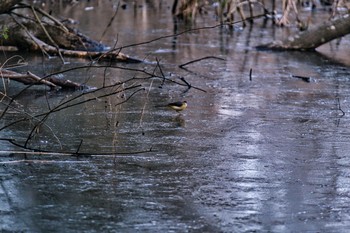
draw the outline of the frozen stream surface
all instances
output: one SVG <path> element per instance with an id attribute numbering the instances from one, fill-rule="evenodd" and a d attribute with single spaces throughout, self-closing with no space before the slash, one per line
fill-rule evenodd
<path id="1" fill-rule="evenodd" d="M 124 53 L 146 60 L 140 64 L 116 64 L 121 67 L 135 69 L 84 69 L 64 73 L 62 77 L 97 87 L 136 77 L 141 78 L 126 82 L 124 87 L 138 85 L 143 88 L 122 105 L 118 104 L 134 93 L 134 89 L 65 109 L 51 115 L 43 128 L 30 142 L 30 146 L 55 151 L 77 151 L 93 154 L 77 157 L 51 153 L 39 155 L 25 152 L 5 141 L 0 141 L 0 232 L 347 232 L 350 228 L 350 91 L 350 36 L 323 46 L 315 53 L 257 51 L 253 47 L 283 36 L 286 30 L 258 20 L 243 30 L 237 26 L 234 31 L 218 27 L 200 30 L 124 49 Z M 188 29 L 181 24 L 174 27 L 169 8 L 163 0 L 163 10 L 149 6 L 120 9 L 116 19 L 103 40 L 106 44 L 123 46 L 146 41 Z M 71 10 L 62 8 L 52 10 L 78 20 L 80 30 L 99 40 L 114 11 L 110 1 L 95 3 L 84 1 Z M 83 92 L 48 91 L 41 87 L 32 87 L 17 98 L 15 106 L 34 115 Z M 82 59 L 69 59 L 70 64 L 62 65 L 58 58 L 44 59 L 39 55 L 23 54 L 29 65 L 20 69 L 44 74 L 90 63 Z M 0 138 L 13 138 L 25 140 L 34 124 L 34 120 L 18 124 L 0 131 Z M 159 79 L 141 79 L 146 75 L 136 70 L 147 70 L 183 84 L 181 77 L 193 86 L 204 90 L 192 89 Z M 180 114 L 154 105 L 185 99 L 189 107 Z M 0 122 L 1 127 L 24 115 L 12 109 Z M 6 88 L 8 94 L 13 96 L 24 86 L 11 81 Z M 216 25 L 216 21 L 209 17 L 198 19 L 196 27 Z M 206 59 L 186 66 L 187 70 L 179 68 L 182 63 L 212 55 L 220 59 Z M 311 77 L 307 81 L 294 76 Z M 120 153 L 115 155 L 103 154 L 111 152 Z M 157 67 L 157 58 L 162 69 Z"/>

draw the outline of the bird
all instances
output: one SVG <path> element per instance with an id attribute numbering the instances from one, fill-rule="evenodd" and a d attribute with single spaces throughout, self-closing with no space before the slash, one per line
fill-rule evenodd
<path id="1" fill-rule="evenodd" d="M 178 112 L 182 111 L 182 110 L 186 109 L 187 105 L 187 102 L 185 101 L 179 101 L 175 102 L 169 103 L 166 105 L 160 105 L 155 107 L 168 107 Z"/>

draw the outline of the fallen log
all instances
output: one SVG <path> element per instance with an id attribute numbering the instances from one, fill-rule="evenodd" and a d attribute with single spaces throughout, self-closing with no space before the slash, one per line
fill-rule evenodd
<path id="1" fill-rule="evenodd" d="M 257 46 L 257 49 L 266 50 L 298 50 L 303 51 L 310 50 L 314 50 L 318 47 L 337 38 L 344 36 L 350 33 L 350 18 L 349 14 L 342 16 L 337 19 L 328 21 L 318 26 L 296 34 L 289 37 L 287 39 L 275 41 L 267 44 Z"/>
<path id="2" fill-rule="evenodd" d="M 7 33 L 6 39 L 1 40 L 2 46 L 18 47 L 18 50 L 25 51 L 39 52 L 43 54 L 52 55 L 59 55 L 64 62 L 64 56 L 73 57 L 77 57 L 91 59 L 91 58 L 101 60 L 117 61 L 134 63 L 143 61 L 138 59 L 129 57 L 129 56 L 119 51 L 115 52 L 108 52 L 108 46 L 92 39 L 75 29 L 65 25 L 60 21 L 44 11 L 35 7 L 21 3 L 16 5 L 19 1 L 12 0 L 12 9 L 8 5 L 2 6 L 5 2 L 0 2 L 0 12 L 4 11 L 8 14 L 0 14 L 0 25 L 6 25 Z M 30 14 L 24 15 L 20 13 L 22 9 L 29 10 Z"/>
<path id="3" fill-rule="evenodd" d="M 0 77 L 6 79 L 12 80 L 28 85 L 44 85 L 49 87 L 52 89 L 60 88 L 65 89 L 80 89 L 85 87 L 85 85 L 73 82 L 69 80 L 67 80 L 60 78 L 54 77 L 54 76 L 46 78 L 41 78 L 38 76 L 28 71 L 28 72 L 24 74 L 9 70 L 5 69 L 0 69 Z"/>

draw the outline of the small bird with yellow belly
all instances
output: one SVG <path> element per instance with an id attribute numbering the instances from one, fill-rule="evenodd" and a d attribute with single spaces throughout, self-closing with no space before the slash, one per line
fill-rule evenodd
<path id="1" fill-rule="evenodd" d="M 158 107 L 168 107 L 178 112 L 179 112 L 187 108 L 187 102 L 185 101 L 176 101 L 178 102 L 173 102 L 166 105 L 155 106 Z"/>

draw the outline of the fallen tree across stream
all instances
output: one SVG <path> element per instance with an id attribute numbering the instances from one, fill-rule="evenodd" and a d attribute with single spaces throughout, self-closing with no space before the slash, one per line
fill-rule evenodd
<path id="1" fill-rule="evenodd" d="M 318 47 L 337 38 L 340 38 L 350 33 L 350 15 L 347 14 L 334 20 L 330 20 L 318 26 L 296 34 L 297 35 L 289 36 L 287 39 L 283 40 L 274 41 L 270 43 L 262 45 L 257 46 L 257 49 L 268 50 L 296 50 L 305 51 L 314 50 Z"/>

